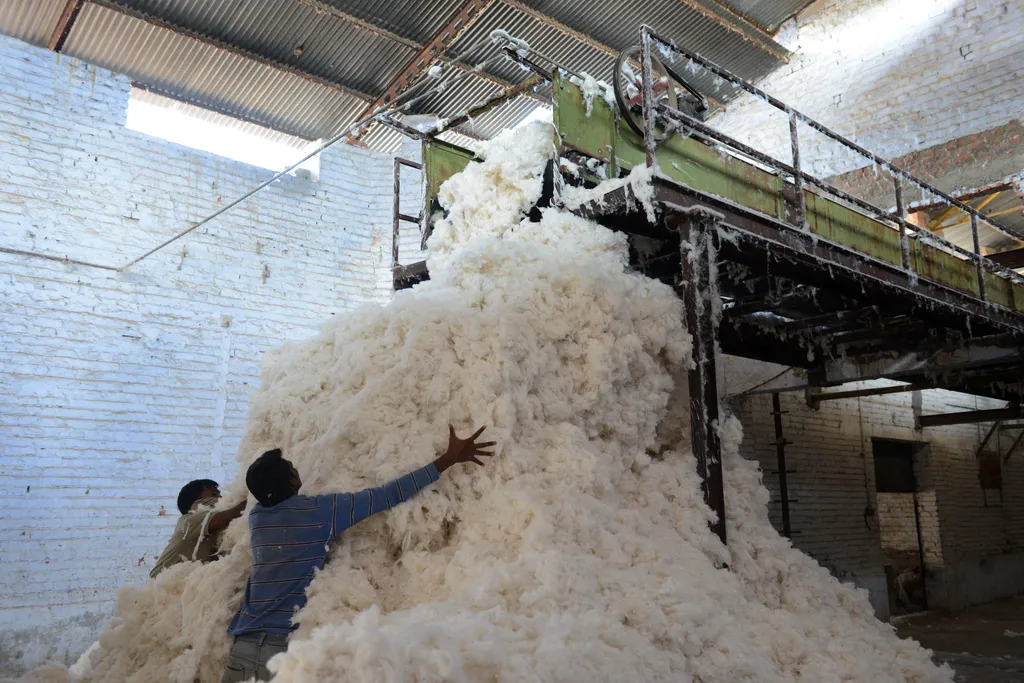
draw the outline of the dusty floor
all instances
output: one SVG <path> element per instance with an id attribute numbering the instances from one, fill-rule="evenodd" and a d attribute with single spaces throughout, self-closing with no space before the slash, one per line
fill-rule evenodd
<path id="1" fill-rule="evenodd" d="M 949 663 L 957 671 L 957 681 L 964 683 L 1024 683 L 1024 596 L 979 606 L 955 615 L 929 613 L 893 619 L 893 623 L 902 637 L 911 637 L 935 652 L 935 660 Z"/>

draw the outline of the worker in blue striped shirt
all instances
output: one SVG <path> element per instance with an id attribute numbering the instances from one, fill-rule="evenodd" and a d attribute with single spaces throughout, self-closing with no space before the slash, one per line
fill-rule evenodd
<path id="1" fill-rule="evenodd" d="M 273 655 L 286 650 L 288 635 L 299 625 L 293 621 L 294 613 L 306 604 L 305 592 L 317 569 L 323 568 L 330 543 L 350 527 L 373 514 L 389 509 L 408 499 L 433 482 L 449 467 L 461 463 L 483 464 L 479 457 L 493 455 L 494 442 L 476 442 L 485 428 L 480 429 L 467 439 L 459 439 L 450 425 L 450 438 L 447 450 L 432 463 L 382 486 L 357 492 L 308 496 L 298 495 L 302 483 L 297 471 L 278 448 L 265 452 L 249 467 L 246 477 L 247 487 L 257 500 L 248 517 L 253 560 L 243 602 L 227 631 L 235 637 L 222 683 L 240 683 L 249 679 L 268 680 L 271 676 L 265 665 Z"/>

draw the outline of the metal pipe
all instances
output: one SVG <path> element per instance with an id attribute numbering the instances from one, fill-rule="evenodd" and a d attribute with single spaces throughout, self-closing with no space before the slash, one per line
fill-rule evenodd
<path id="1" fill-rule="evenodd" d="M 1024 240 L 1024 234 L 989 219 L 968 205 L 956 199 L 869 151 L 798 111 L 792 109 L 782 102 L 752 84 L 692 51 L 679 47 L 675 43 L 660 36 L 647 25 L 641 25 L 641 32 L 703 67 L 716 75 L 737 85 L 776 108 L 786 112 L 790 112 L 807 125 L 826 136 L 838 142 L 887 169 L 894 174 L 943 199 L 948 203 L 984 220 L 1006 234 L 1019 240 Z"/>
<path id="2" fill-rule="evenodd" d="M 541 81 L 539 77 L 532 77 L 496 96 L 445 122 L 433 130 L 427 132 L 426 136 L 432 138 L 446 131 L 463 124 L 472 118 L 488 111 L 512 99 L 530 89 L 539 85 Z"/>
<path id="3" fill-rule="evenodd" d="M 899 178 L 893 178 L 896 204 L 897 218 L 899 226 L 900 238 L 901 261 L 904 268 L 910 269 L 910 260 L 909 245 L 906 227 L 906 212 L 903 200 L 902 187 L 901 182 Z"/>
<path id="4" fill-rule="evenodd" d="M 654 167 L 656 160 L 655 120 L 656 114 L 653 91 L 653 69 L 650 49 L 649 30 L 647 26 L 643 25 L 640 30 L 641 42 L 642 92 L 642 110 L 644 122 L 644 140 L 646 155 L 646 165 L 650 168 Z"/>
<path id="5" fill-rule="evenodd" d="M 791 144 L 793 163 L 793 176 L 797 191 L 797 223 L 799 227 L 806 230 L 810 230 L 810 225 L 807 219 L 806 204 L 806 199 L 804 193 L 804 175 L 802 172 L 798 137 L 797 120 L 791 110 L 789 113 L 789 121 Z"/>
<path id="6" fill-rule="evenodd" d="M 986 288 L 984 276 L 984 261 L 981 253 L 980 246 L 977 216 L 973 212 L 970 216 L 970 220 L 974 251 L 976 258 L 977 279 L 979 291 L 979 295 L 982 300 L 986 300 Z"/>

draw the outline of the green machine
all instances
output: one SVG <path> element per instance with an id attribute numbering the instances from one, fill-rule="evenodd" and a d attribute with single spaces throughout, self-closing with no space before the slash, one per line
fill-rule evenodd
<path id="1" fill-rule="evenodd" d="M 781 221 L 791 220 L 793 184 L 781 176 L 693 136 L 670 135 L 657 146 L 656 157 L 661 175 L 679 184 L 725 199 Z M 582 91 L 563 74 L 556 72 L 552 80 L 555 141 L 563 156 L 598 160 L 603 163 L 608 177 L 624 176 L 636 165 L 645 163 L 644 140 L 601 98 L 592 99 L 589 115 Z M 900 234 L 891 224 L 809 189 L 803 190 L 808 231 L 828 241 L 893 265 L 901 264 Z M 913 238 L 910 242 L 910 269 L 919 276 L 975 296 L 981 295 L 974 263 L 956 254 Z M 441 208 L 436 198 L 442 182 L 465 168 L 474 159 L 472 151 L 435 139 L 424 139 L 422 152 L 426 202 L 424 213 L 428 235 Z M 1024 311 L 1024 283 L 1012 280 L 996 272 L 985 272 L 985 291 L 988 301 L 1016 311 Z M 596 176 L 582 180 L 595 184 Z"/>
<path id="2" fill-rule="evenodd" d="M 983 222 L 1021 242 L 1020 236 L 800 113 L 696 53 L 679 48 L 642 25 L 639 46 L 620 54 L 613 77 L 614 105 L 597 96 L 587 102 L 582 77 L 557 64 L 543 65 L 518 41 L 504 52 L 551 84 L 556 157 L 545 173 L 542 202 L 558 202 L 556 188 L 567 183 L 594 187 L 604 178 L 621 178 L 640 165 L 654 166 L 650 196 L 655 209 L 654 221 L 639 206 L 628 184 L 608 191 L 598 199 L 572 211 L 629 236 L 631 266 L 676 288 L 682 298 L 686 325 L 693 338 L 693 367 L 689 372 L 692 442 L 706 502 L 718 515 L 713 529 L 726 540 L 720 445 L 715 427 L 719 417 L 716 365 L 719 352 L 806 370 L 808 401 L 815 405 L 830 398 L 942 388 L 1008 401 L 1007 408 L 975 416 L 921 416 L 920 426 L 1024 417 L 1024 278 L 983 258 L 978 247 L 978 225 Z M 706 125 L 707 100 L 667 65 L 668 58 L 685 60 L 785 111 L 790 121 L 792 162 L 784 162 L 751 148 Z M 807 126 L 873 162 L 892 178 L 897 211 L 878 208 L 800 169 L 798 124 Z M 915 186 L 970 214 L 974 238 L 972 251 L 907 223 L 902 187 Z M 436 198 L 443 182 L 473 161 L 473 153 L 426 135 L 422 151 L 426 196 L 422 219 L 425 240 L 443 210 Z M 396 289 L 429 278 L 424 263 L 395 268 Z M 881 389 L 823 393 L 824 388 L 882 378 L 901 383 Z M 650 53 L 653 44 L 666 59 L 664 65 Z"/>

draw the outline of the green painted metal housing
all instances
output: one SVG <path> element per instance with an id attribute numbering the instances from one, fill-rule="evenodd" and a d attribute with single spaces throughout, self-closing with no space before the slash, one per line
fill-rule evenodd
<path id="1" fill-rule="evenodd" d="M 693 139 L 676 135 L 658 145 L 657 158 L 661 173 L 668 178 L 699 191 L 716 195 L 783 221 L 792 220 L 787 215 L 786 182 L 778 175 Z M 556 78 L 553 84 L 554 122 L 559 149 L 572 150 L 609 163 L 609 178 L 646 162 L 643 140 L 632 131 L 601 98 L 594 98 L 589 108 L 580 89 L 563 78 Z M 887 224 L 805 189 L 807 220 L 811 231 L 825 239 L 894 265 L 901 264 L 899 233 Z M 914 240 L 911 244 L 911 268 L 925 279 L 974 295 L 979 296 L 975 264 Z M 474 156 L 470 151 L 446 143 L 426 141 L 423 150 L 424 169 L 426 174 L 428 209 L 443 182 L 466 166 Z M 987 300 L 1013 310 L 1024 311 L 1024 288 L 998 275 L 986 273 Z"/>

